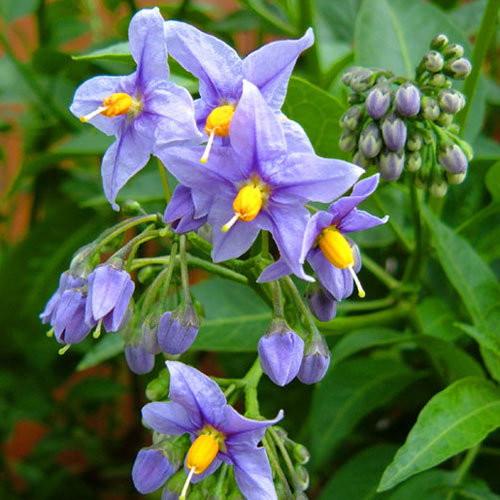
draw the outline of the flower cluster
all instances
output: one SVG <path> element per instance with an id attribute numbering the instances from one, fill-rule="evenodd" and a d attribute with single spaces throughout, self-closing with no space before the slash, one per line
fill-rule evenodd
<path id="1" fill-rule="evenodd" d="M 465 98 L 460 92 L 452 88 L 451 78 L 464 80 L 471 72 L 471 63 L 463 57 L 463 47 L 457 44 L 450 44 L 446 36 L 440 34 L 431 43 L 431 49 L 424 56 L 416 71 L 415 81 L 395 76 L 387 71 L 357 67 L 350 68 L 343 75 L 342 80 L 354 93 L 350 95 L 350 100 L 354 105 L 341 117 L 341 124 L 344 130 L 339 142 L 342 150 L 353 153 L 353 162 L 365 168 L 376 163 L 382 177 L 388 181 L 397 180 L 405 169 L 411 172 L 418 172 L 415 179 L 420 187 L 428 186 L 433 196 L 444 196 L 447 184 L 463 183 L 472 154 L 469 144 L 457 137 L 458 127 L 453 121 L 454 117 L 465 105 Z"/>

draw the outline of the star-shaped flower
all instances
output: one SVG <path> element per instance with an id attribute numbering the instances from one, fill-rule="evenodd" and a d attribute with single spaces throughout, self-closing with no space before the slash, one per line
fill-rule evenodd
<path id="1" fill-rule="evenodd" d="M 282 411 L 274 420 L 262 421 L 252 420 L 242 416 L 227 404 L 224 394 L 215 382 L 195 369 L 179 362 L 167 361 L 167 367 L 170 373 L 170 385 L 169 396 L 171 401 L 150 403 L 143 408 L 142 414 L 147 425 L 157 432 L 174 436 L 189 433 L 192 440 L 192 444 L 186 456 L 185 467 L 188 478 L 181 498 L 184 498 L 189 482 L 198 482 L 208 475 L 216 471 L 223 461 L 234 467 L 235 478 L 241 492 L 247 500 L 277 500 L 270 465 L 264 448 L 258 446 L 267 428 L 282 419 Z"/>
<path id="2" fill-rule="evenodd" d="M 234 114 L 230 127 L 230 147 L 215 148 L 206 166 L 199 163 L 200 147 L 181 147 L 173 146 L 157 151 L 163 162 L 182 184 L 190 188 L 196 213 L 208 213 L 208 220 L 213 230 L 213 260 L 217 262 L 240 256 L 249 249 L 262 228 L 271 232 L 283 259 L 293 272 L 304 279 L 311 279 L 304 274 L 300 261 L 302 240 L 308 217 L 304 204 L 310 200 L 328 202 L 344 193 L 358 178 L 364 170 L 352 164 L 340 160 L 320 158 L 311 152 L 297 152 L 288 146 L 280 120 L 266 102 L 255 85 L 245 80 L 243 84 L 243 93 Z"/>
<path id="3" fill-rule="evenodd" d="M 70 110 L 84 122 L 89 122 L 107 135 L 116 135 L 116 140 L 105 153 L 102 163 L 102 174 L 104 191 L 107 199 L 115 210 L 119 208 L 115 201 L 117 194 L 127 181 L 145 166 L 158 143 L 168 143 L 173 141 L 188 140 L 200 137 L 194 118 L 193 102 L 187 90 L 168 81 L 169 73 L 167 62 L 167 52 L 163 30 L 164 21 L 158 8 L 140 10 L 132 19 L 129 28 L 130 51 L 138 66 L 134 73 L 124 76 L 99 76 L 86 81 L 77 89 Z"/>

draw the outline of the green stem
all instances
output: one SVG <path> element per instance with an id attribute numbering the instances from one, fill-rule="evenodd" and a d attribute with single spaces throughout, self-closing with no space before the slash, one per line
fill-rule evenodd
<path id="1" fill-rule="evenodd" d="M 274 440 L 275 443 L 279 449 L 289 472 L 290 476 L 292 479 L 294 484 L 294 488 L 296 492 L 300 491 L 300 486 L 298 482 L 294 467 L 289 455 L 282 441 L 278 435 L 273 427 L 269 427 L 268 431 L 270 435 Z"/>
<path id="2" fill-rule="evenodd" d="M 273 299 L 273 304 L 274 316 L 278 318 L 284 318 L 283 296 L 282 292 L 281 287 L 278 281 L 272 281 Z"/>
<path id="3" fill-rule="evenodd" d="M 272 468 L 278 476 L 280 481 L 285 489 L 285 500 L 293 500 L 293 494 L 291 490 L 285 475 L 281 467 L 273 441 L 266 436 L 263 437 L 262 442 L 266 450 L 268 458 Z"/>
<path id="4" fill-rule="evenodd" d="M 343 317 L 338 317 L 331 321 L 323 323 L 319 322 L 317 323 L 320 330 L 323 335 L 342 334 L 354 330 L 368 327 L 383 326 L 390 325 L 398 322 L 408 316 L 412 309 L 411 305 L 405 302 L 401 302 L 394 306 L 382 311 L 355 316 Z"/>
<path id="5" fill-rule="evenodd" d="M 471 107 L 478 83 L 483 61 L 485 57 L 491 38 L 495 30 L 497 15 L 500 4 L 500 0 L 488 0 L 475 41 L 471 60 L 472 64 L 472 70 L 470 75 L 464 82 L 462 91 L 466 99 L 466 104 L 463 110 L 459 114 L 457 118 L 457 122 L 463 135 L 468 120 Z"/>
<path id="6" fill-rule="evenodd" d="M 170 201 L 172 195 L 171 192 L 165 167 L 162 162 L 158 159 L 158 166 L 164 192 L 167 203 Z"/>
<path id="7" fill-rule="evenodd" d="M 420 196 L 414 181 L 414 174 L 410 178 L 410 189 L 413 223 L 415 234 L 415 248 L 408 262 L 403 279 L 403 282 L 408 283 L 418 281 L 423 260 L 423 234 Z"/>
<path id="8" fill-rule="evenodd" d="M 223 463 L 218 477 L 214 492 L 214 497 L 217 498 L 222 498 L 224 492 L 223 491 L 224 482 L 227 474 L 228 468 L 229 467 L 227 463 Z"/>
<path id="9" fill-rule="evenodd" d="M 269 233 L 266 231 L 261 231 L 261 242 L 262 244 L 261 249 L 261 253 L 262 257 L 266 258 L 270 256 L 269 247 Z"/>
<path id="10" fill-rule="evenodd" d="M 191 297 L 189 287 L 189 275 L 187 266 L 186 251 L 186 239 L 185 235 L 181 235 L 180 240 L 180 257 L 181 279 L 185 304 L 192 304 Z"/>
<path id="11" fill-rule="evenodd" d="M 289 275 L 281 279 L 286 285 L 291 293 L 298 308 L 307 321 L 309 325 L 311 334 L 317 330 L 316 324 L 311 312 L 304 302 L 298 290 Z"/>
<path id="12" fill-rule="evenodd" d="M 380 299 L 373 300 L 351 301 L 342 301 L 337 304 L 337 311 L 343 313 L 377 310 L 386 308 L 394 305 L 395 299 L 391 296 Z"/>
<path id="13" fill-rule="evenodd" d="M 476 457 L 479 452 L 481 444 L 478 444 L 467 451 L 464 458 L 456 471 L 456 475 L 451 485 L 454 489 L 448 493 L 445 500 L 453 500 L 456 492 L 456 488 L 461 485 L 461 484 L 475 460 Z"/>
<path id="14" fill-rule="evenodd" d="M 260 416 L 259 405 L 257 395 L 257 388 L 261 377 L 263 373 L 260 363 L 259 357 L 257 357 L 255 361 L 247 373 L 242 380 L 244 384 L 245 396 L 245 404 L 246 410 L 245 415 L 251 418 L 259 418 Z"/>
<path id="15" fill-rule="evenodd" d="M 391 290 L 398 288 L 401 284 L 400 282 L 386 271 L 378 264 L 365 254 L 363 254 L 362 259 L 363 267 L 376 277 Z"/>

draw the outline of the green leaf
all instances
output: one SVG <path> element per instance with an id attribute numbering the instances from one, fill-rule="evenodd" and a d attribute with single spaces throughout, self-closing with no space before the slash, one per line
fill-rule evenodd
<path id="1" fill-rule="evenodd" d="M 498 382 L 500 382 L 500 355 L 484 346 L 480 344 L 480 349 L 481 355 L 486 366 L 488 370 L 492 377 Z"/>
<path id="2" fill-rule="evenodd" d="M 457 323 L 457 326 L 463 331 L 471 337 L 475 339 L 477 343 L 486 348 L 494 352 L 495 354 L 500 356 L 500 339 L 490 331 L 480 326 L 477 327 L 470 325 L 462 323 Z"/>
<path id="3" fill-rule="evenodd" d="M 120 42 L 104 48 L 94 50 L 85 54 L 77 55 L 71 57 L 75 60 L 102 61 L 110 61 L 123 63 L 132 65 L 136 64 L 131 54 L 128 42 Z"/>
<path id="4" fill-rule="evenodd" d="M 480 479 L 473 478 L 469 478 L 466 482 L 457 489 L 457 493 L 464 499 L 477 500 L 500 500 L 500 496 L 491 491 L 490 487 L 487 483 Z"/>
<path id="5" fill-rule="evenodd" d="M 479 443 L 492 431 L 500 426 L 500 393 L 494 383 L 480 378 L 470 377 L 459 380 L 434 396 L 421 411 L 405 443 L 398 451 L 393 461 L 385 471 L 379 486 L 379 491 L 388 490 L 412 475 L 430 468 L 459 453 Z"/>
<path id="6" fill-rule="evenodd" d="M 385 346 L 401 342 L 412 339 L 413 336 L 402 334 L 398 331 L 382 327 L 372 328 L 354 331 L 346 335 L 336 344 L 332 350 L 332 356 L 331 361 L 333 365 L 360 351 L 380 346 Z"/>
<path id="7" fill-rule="evenodd" d="M 448 304 L 443 300 L 435 296 L 426 298 L 418 304 L 418 313 L 423 332 L 426 334 L 446 340 L 452 341 L 461 336 L 461 332 L 452 324 L 456 321 L 456 316 Z"/>
<path id="8" fill-rule="evenodd" d="M 54 153 L 58 153 L 62 155 L 74 156 L 87 155 L 99 155 L 103 154 L 115 139 L 97 131 L 93 127 L 85 126 L 81 133 L 74 135 L 66 142 L 54 149 Z"/>
<path id="9" fill-rule="evenodd" d="M 201 327 L 192 349 L 238 352 L 249 352 L 256 351 L 258 340 L 267 331 L 271 318 L 271 313 L 265 303 L 250 288 L 217 278 L 213 278 L 193 287 L 192 292 L 202 304 L 206 312 L 206 316 L 201 323 Z"/>
<path id="10" fill-rule="evenodd" d="M 339 124 L 339 120 L 346 108 L 339 100 L 319 88 L 300 78 L 292 77 L 289 83 L 287 96 L 283 107 L 283 111 L 289 119 L 296 121 L 304 128 L 317 154 L 324 157 L 335 158 L 346 158 L 346 154 L 339 149 L 338 140 L 342 131 Z"/>
<path id="11" fill-rule="evenodd" d="M 356 426 L 361 419 L 375 409 L 383 406 L 390 401 L 406 387 L 418 379 L 422 375 L 411 370 L 401 362 L 391 359 L 372 359 L 368 358 L 345 361 L 333 367 L 316 389 L 313 398 L 311 415 L 311 428 L 315 430 L 311 437 L 311 449 L 313 460 L 313 466 L 317 469 L 322 466 L 340 443 Z"/>
<path id="12" fill-rule="evenodd" d="M 392 71 L 397 75 L 413 78 L 416 67 L 427 50 L 430 42 L 435 35 L 442 32 L 447 34 L 453 42 L 463 44 L 468 53 L 469 47 L 467 39 L 461 31 L 453 25 L 445 14 L 439 9 L 429 3 L 419 2 L 409 2 L 405 0 L 365 0 L 362 4 L 357 20 L 355 32 L 355 47 L 357 47 L 357 65 L 382 68 Z"/>
<path id="13" fill-rule="evenodd" d="M 449 471 L 439 470 L 433 470 L 424 473 L 416 477 L 412 478 L 396 489 L 396 491 L 389 496 L 388 500 L 447 500 L 454 477 L 454 473 Z"/>
<path id="14" fill-rule="evenodd" d="M 340 468 L 328 482 L 319 496 L 319 500 L 366 500 L 377 499 L 382 496 L 376 493 L 376 488 L 384 469 L 390 461 L 396 450 L 396 446 L 391 444 L 384 443 L 364 449 L 357 454 Z"/>
<path id="15" fill-rule="evenodd" d="M 124 342 L 120 334 L 107 333 L 98 343 L 87 352 L 78 364 L 76 368 L 78 371 L 82 371 L 114 357 L 124 351 Z"/>
<path id="16" fill-rule="evenodd" d="M 500 160 L 490 168 L 486 174 L 485 179 L 486 186 L 490 193 L 494 201 L 500 201 Z"/>

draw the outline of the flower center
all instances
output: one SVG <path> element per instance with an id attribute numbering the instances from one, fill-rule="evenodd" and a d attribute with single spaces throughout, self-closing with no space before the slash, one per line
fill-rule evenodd
<path id="1" fill-rule="evenodd" d="M 80 117 L 80 121 L 87 122 L 99 114 L 112 118 L 130 113 L 137 114 L 140 109 L 141 105 L 138 101 L 126 93 L 114 93 L 103 99 L 102 105 L 86 115 Z"/>
<path id="2" fill-rule="evenodd" d="M 205 131 L 209 137 L 206 147 L 200 162 L 202 163 L 206 163 L 213 144 L 214 136 L 224 137 L 229 135 L 229 128 L 235 109 L 233 105 L 223 105 L 213 109 L 208 116 L 205 125 Z"/>
<path id="3" fill-rule="evenodd" d="M 333 226 L 325 229 L 321 234 L 318 241 L 319 248 L 325 257 L 331 264 L 340 269 L 348 269 L 353 278 L 358 290 L 358 294 L 362 299 L 366 295 L 358 278 L 354 270 L 354 255 L 350 245 L 344 236 Z"/>
<path id="4" fill-rule="evenodd" d="M 222 231 L 226 232 L 239 220 L 246 222 L 254 220 L 259 213 L 262 207 L 265 193 L 264 190 L 264 186 L 256 184 L 247 184 L 241 188 L 234 200 L 233 203 L 234 216 L 222 227 Z"/>

